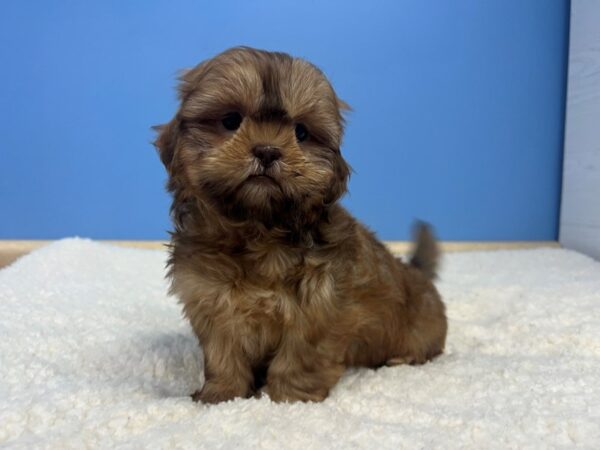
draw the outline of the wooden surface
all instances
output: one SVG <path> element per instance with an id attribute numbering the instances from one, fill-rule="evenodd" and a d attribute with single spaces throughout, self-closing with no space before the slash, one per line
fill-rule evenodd
<path id="1" fill-rule="evenodd" d="M 516 249 L 546 247 L 558 247 L 559 243 L 551 241 L 538 241 L 518 242 L 514 241 L 498 242 L 462 242 L 454 241 L 452 242 L 441 242 L 441 247 L 443 252 L 508 249 Z M 53 241 L 33 240 L 5 241 L 0 240 L 0 268 L 8 265 L 19 257 L 45 245 Z M 163 249 L 167 242 L 165 241 L 99 241 L 119 246 L 150 249 Z M 385 242 L 392 252 L 397 253 L 406 253 L 410 251 L 413 243 L 402 241 Z"/>
<path id="2" fill-rule="evenodd" d="M 600 2 L 589 0 L 572 0 L 571 7 L 570 42 L 566 121 L 562 200 L 560 226 L 560 241 L 563 246 L 584 252 L 600 260 Z"/>

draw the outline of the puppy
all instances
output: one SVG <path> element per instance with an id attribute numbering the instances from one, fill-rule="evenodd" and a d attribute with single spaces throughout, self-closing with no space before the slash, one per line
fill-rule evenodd
<path id="1" fill-rule="evenodd" d="M 337 202 L 346 190 L 350 170 L 340 153 L 346 104 L 339 99 L 323 73 L 312 64 L 286 54 L 234 47 L 184 73 L 179 86 L 180 107 L 172 121 L 159 127 L 155 144 L 169 175 L 167 186 L 173 197 L 171 212 L 174 225 L 168 266 L 172 293 L 178 296 L 204 351 L 205 385 L 192 398 L 210 404 L 264 392 L 274 401 L 323 401 L 347 367 L 422 363 L 443 352 L 447 328 L 444 306 L 432 282 L 437 258 L 436 242 L 425 225 L 417 232 L 417 248 L 410 264 L 400 262 Z"/>

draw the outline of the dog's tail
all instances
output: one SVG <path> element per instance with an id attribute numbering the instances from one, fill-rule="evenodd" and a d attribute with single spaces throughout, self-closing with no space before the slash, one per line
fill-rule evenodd
<path id="1" fill-rule="evenodd" d="M 428 279 L 434 279 L 437 275 L 437 270 L 440 253 L 437 241 L 430 225 L 424 222 L 418 221 L 414 227 L 414 235 L 415 247 L 409 264 L 420 270 Z"/>

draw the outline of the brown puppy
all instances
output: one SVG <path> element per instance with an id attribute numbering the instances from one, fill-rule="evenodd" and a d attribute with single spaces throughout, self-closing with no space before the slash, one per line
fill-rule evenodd
<path id="1" fill-rule="evenodd" d="M 160 127 L 156 145 L 169 174 L 168 189 L 173 194 L 172 215 L 175 227 L 172 237 L 170 265 L 171 289 L 179 298 L 204 351 L 206 383 L 193 399 L 214 403 L 255 394 L 262 385 L 273 401 L 323 401 L 348 366 L 376 367 L 384 364 L 421 363 L 443 352 L 447 325 L 442 301 L 432 283 L 437 255 L 435 240 L 423 225 L 418 234 L 417 249 L 409 266 L 394 258 L 374 236 L 336 203 L 346 190 L 349 167 L 340 154 L 345 104 L 338 97 L 321 71 L 306 61 L 283 54 L 246 48 L 233 48 L 183 74 L 179 88 L 181 106 L 172 121 Z"/>

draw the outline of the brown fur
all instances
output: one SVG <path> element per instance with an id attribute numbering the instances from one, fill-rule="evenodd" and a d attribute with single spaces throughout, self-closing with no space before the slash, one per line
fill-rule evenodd
<path id="1" fill-rule="evenodd" d="M 431 281 L 438 251 L 432 235 L 422 226 L 412 266 L 396 260 L 376 238 L 336 203 L 345 191 L 350 169 L 340 154 L 345 104 L 339 100 L 325 76 L 310 63 L 287 55 L 245 48 L 233 48 L 183 74 L 179 90 L 181 106 L 173 120 L 160 128 L 156 145 L 169 174 L 168 189 L 173 195 L 172 215 L 174 224 L 169 265 L 173 293 L 178 296 L 204 350 L 206 384 L 193 398 L 210 403 L 254 395 L 262 387 L 274 401 L 323 401 L 348 366 L 378 367 L 384 364 L 421 363 L 443 352 L 447 327 L 443 304 Z M 271 167 L 263 168 L 251 151 L 257 145 L 278 146 L 282 156 Z M 233 110 L 244 118 L 238 130 L 226 130 L 221 119 Z M 299 143 L 294 132 L 296 123 L 305 124 L 310 137 Z"/>

